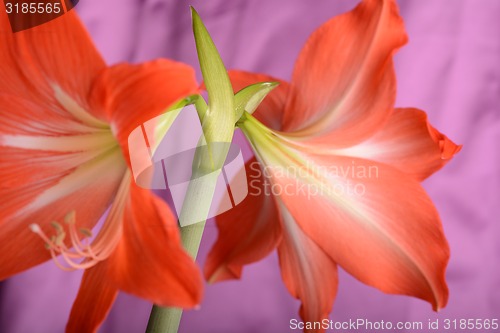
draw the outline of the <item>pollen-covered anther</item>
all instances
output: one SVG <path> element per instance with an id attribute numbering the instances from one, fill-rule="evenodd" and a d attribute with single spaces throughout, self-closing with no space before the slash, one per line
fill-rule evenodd
<path id="1" fill-rule="evenodd" d="M 76 229 L 76 215 L 73 210 L 65 216 L 64 221 L 67 226 L 67 230 L 59 223 L 55 221 L 51 222 L 51 226 L 55 229 L 55 233 L 49 237 L 47 235 L 38 224 L 32 224 L 29 226 L 30 230 L 40 236 L 45 243 L 45 247 L 49 250 L 52 257 L 57 266 L 64 270 L 86 269 L 93 266 L 105 258 L 99 257 L 92 248 L 89 241 L 92 236 L 92 232 L 88 229 L 84 228 Z M 71 246 L 69 248 L 65 242 L 67 234 L 69 232 Z M 64 259 L 62 264 L 60 258 Z"/>

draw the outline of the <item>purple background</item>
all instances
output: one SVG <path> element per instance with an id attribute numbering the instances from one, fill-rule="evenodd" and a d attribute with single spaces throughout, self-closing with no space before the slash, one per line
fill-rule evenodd
<path id="1" fill-rule="evenodd" d="M 500 156 L 498 146 L 500 139 L 500 0 L 398 0 L 403 15 L 411 42 L 396 57 L 399 93 L 396 106 L 414 106 L 426 110 L 433 124 L 456 142 L 464 144 L 462 152 L 440 172 L 425 182 L 425 186 L 441 214 L 452 252 L 447 278 L 450 289 L 449 306 L 438 315 L 434 314 L 428 304 L 418 300 L 400 296 L 389 296 L 361 284 L 346 274 L 341 272 L 339 293 L 331 319 L 340 320 L 363 318 L 371 320 L 422 321 L 426 324 L 429 319 L 500 318 L 500 226 L 499 222 Z M 354 6 L 358 0 L 264 0 L 200 1 L 189 1 L 198 10 L 212 35 L 228 67 L 268 73 L 284 79 L 290 78 L 296 56 L 309 34 L 327 19 Z M 188 2 L 176 0 L 82 0 L 77 8 L 101 52 L 110 64 L 122 61 L 142 61 L 160 57 L 170 57 L 198 67 L 191 30 Z M 236 333 L 253 332 L 272 333 L 289 332 L 288 323 L 291 318 L 297 318 L 298 302 L 290 297 L 281 282 L 275 253 L 265 260 L 246 268 L 242 281 L 207 286 L 201 310 L 186 312 L 181 325 L 181 332 L 193 333 L 224 332 Z M 82 273 L 63 273 L 49 262 L 3 283 L 1 292 L 0 332 L 62 332 Z M 121 293 L 101 332 L 143 332 L 151 309 L 148 303 Z M 216 229 L 210 223 L 202 245 L 201 263 L 216 236 Z"/>

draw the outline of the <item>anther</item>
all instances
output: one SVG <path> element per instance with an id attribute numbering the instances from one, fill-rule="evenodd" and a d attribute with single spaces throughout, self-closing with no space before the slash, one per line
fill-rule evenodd
<path id="1" fill-rule="evenodd" d="M 64 270 L 84 269 L 91 267 L 97 263 L 99 259 L 94 253 L 90 245 L 84 244 L 81 242 L 77 233 L 75 212 L 72 211 L 64 217 L 64 222 L 68 225 L 71 244 L 71 250 L 67 247 L 64 241 L 67 233 L 64 227 L 59 223 L 55 221 L 51 222 L 51 226 L 55 229 L 55 235 L 51 235 L 50 238 L 46 235 L 38 224 L 32 224 L 29 226 L 31 231 L 39 235 L 44 240 L 46 249 L 50 251 L 51 255 L 57 266 Z M 80 233 L 86 238 L 92 237 L 92 233 L 89 229 L 81 228 Z M 58 255 L 60 255 L 66 265 L 62 265 L 59 261 Z"/>
<path id="2" fill-rule="evenodd" d="M 75 211 L 74 210 L 70 212 L 64 217 L 64 222 L 68 224 L 74 224 L 76 220 L 75 214 L 76 215 Z"/>

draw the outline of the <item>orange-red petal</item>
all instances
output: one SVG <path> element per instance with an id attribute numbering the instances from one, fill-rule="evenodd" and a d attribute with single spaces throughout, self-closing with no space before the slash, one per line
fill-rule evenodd
<path id="1" fill-rule="evenodd" d="M 2 188 L 16 188 L 49 178 L 61 177 L 68 174 L 75 168 L 97 157 L 117 144 L 109 130 L 83 125 L 63 107 L 57 106 L 50 108 L 43 104 L 36 104 L 28 98 L 8 95 L 0 93 L 0 115 L 2 120 L 0 124 L 0 150 L 2 157 L 0 161 L 0 183 Z"/>
<path id="2" fill-rule="evenodd" d="M 74 11 L 41 26 L 12 34 L 6 11 L 1 11 L 0 16 L 0 112 L 0 153 L 3 157 L 0 161 L 0 192 L 3 200 L 0 206 L 0 231 L 1 249 L 5 255 L 0 258 L 0 278 L 4 278 L 50 258 L 41 238 L 29 230 L 29 224 L 36 223 L 49 235 L 55 232 L 49 225 L 52 220 L 61 221 L 68 212 L 76 210 L 80 227 L 92 227 L 104 212 L 117 188 L 124 169 L 121 157 L 113 153 L 112 143 L 104 138 L 103 146 L 95 145 L 106 136 L 106 126 L 100 114 L 93 114 L 87 102 L 92 82 L 105 65 Z"/>
<path id="3" fill-rule="evenodd" d="M 71 11 L 60 17 L 43 25 L 15 33 L 11 31 L 6 12 L 0 11 L 0 43 L 2 47 L 0 51 L 0 90 L 5 94 L 25 98 L 36 104 L 44 106 L 47 110 L 60 108 L 60 103 L 54 98 L 54 91 L 56 86 L 60 88 L 81 106 L 91 112 L 95 111 L 88 108 L 87 98 L 93 81 L 98 73 L 105 68 L 105 64 L 92 42 L 89 35 L 78 18 L 75 11 Z M 30 118 L 48 126 L 55 118 L 63 122 L 67 115 L 55 112 L 48 119 L 43 113 Z M 101 120 L 103 115 L 92 113 Z"/>
<path id="4" fill-rule="evenodd" d="M 300 311 L 301 318 L 306 322 L 318 322 L 327 319 L 332 307 L 337 291 L 338 281 L 337 266 L 327 254 L 309 237 L 305 234 L 285 207 L 281 205 L 280 210 L 283 223 L 283 238 L 278 248 L 279 257 L 281 269 L 281 274 L 285 284 L 292 295 L 301 300 L 302 304 Z M 324 329 L 305 329 L 305 332 L 324 332 Z"/>
<path id="5" fill-rule="evenodd" d="M 77 17 L 75 11 L 71 12 L 42 26 L 13 34 L 9 29 L 6 12 L 0 13 L 0 42 L 3 46 L 0 52 L 0 156 L 0 194 L 3 199 L 0 205 L 0 248 L 6 255 L 0 258 L 0 278 L 4 278 L 37 264 L 50 257 L 40 237 L 30 230 L 29 225 L 35 223 L 49 236 L 55 234 L 55 229 L 49 226 L 51 221 L 62 221 L 65 215 L 71 211 L 76 211 L 78 227 L 92 228 L 110 204 L 125 170 L 125 165 L 117 145 L 106 123 L 102 121 L 105 117 L 90 107 L 87 99 L 94 79 L 105 65 Z"/>
<path id="6" fill-rule="evenodd" d="M 44 246 L 44 241 L 36 234 L 29 229 L 31 224 L 38 224 L 47 235 L 53 235 L 57 232 L 51 225 L 52 221 L 62 222 L 66 214 L 75 210 L 77 227 L 90 228 L 94 226 L 110 204 L 116 192 L 125 172 L 125 166 L 119 149 L 114 151 L 66 172 L 25 184 L 17 188 L 12 188 L 0 186 L 0 196 L 2 200 L 0 204 L 0 250 L 4 255 L 0 256 L 0 280 L 40 263 L 50 258 L 49 252 Z M 37 171 L 37 165 L 28 159 L 23 162 L 28 166 L 20 168 L 27 174 Z M 40 157 L 39 153 L 35 152 L 35 157 Z M 65 240 L 69 241 L 69 235 Z"/>
<path id="7" fill-rule="evenodd" d="M 200 271 L 191 258 L 182 248 L 180 240 L 179 228 L 174 217 L 165 203 L 149 191 L 140 188 L 131 180 L 130 195 L 123 214 L 123 234 L 116 248 L 108 260 L 109 270 L 108 277 L 117 288 L 161 306 L 174 306 L 191 308 L 200 303 L 203 286 Z"/>
<path id="8" fill-rule="evenodd" d="M 230 279 L 241 278 L 242 266 L 258 261 L 266 256 L 275 249 L 281 238 L 281 229 L 278 212 L 274 200 L 269 191 L 269 180 L 265 178 L 264 173 L 254 157 L 246 163 L 246 168 L 249 190 L 248 196 L 238 206 L 216 217 L 216 221 L 219 232 L 219 237 L 208 257 L 205 266 L 205 277 L 212 282 Z"/>
<path id="9" fill-rule="evenodd" d="M 417 180 L 389 166 L 372 161 L 348 157 L 310 155 L 307 170 L 298 178 L 282 176 L 273 179 L 282 188 L 290 187 L 298 189 L 291 195 L 282 195 L 280 198 L 304 232 L 336 262 L 348 272 L 366 284 L 373 286 L 385 292 L 415 296 L 431 303 L 434 309 L 439 309 L 447 305 L 448 291 L 445 280 L 445 270 L 449 257 L 449 248 L 443 232 L 439 216 L 433 204 Z M 305 184 L 307 188 L 299 190 L 301 184 Z"/>
<path id="10" fill-rule="evenodd" d="M 66 333 L 95 333 L 108 314 L 117 295 L 118 291 L 116 287 L 106 278 L 106 274 L 107 267 L 105 262 L 97 265 L 85 271 L 75 302 L 74 302 L 66 328 Z"/>
<path id="11" fill-rule="evenodd" d="M 92 93 L 92 106 L 106 114 L 114 134 L 120 143 L 125 156 L 129 162 L 129 156 L 127 140 L 130 133 L 145 122 L 167 111 L 168 107 L 180 99 L 198 92 L 198 85 L 195 78 L 194 69 L 187 65 L 177 62 L 164 59 L 144 63 L 139 65 L 121 64 L 106 69 L 96 81 Z"/>
<path id="12" fill-rule="evenodd" d="M 393 53 L 407 41 L 403 24 L 395 0 L 363 0 L 354 10 L 333 18 L 312 34 L 297 60 L 292 79 L 291 90 L 283 118 L 283 130 L 288 132 L 293 131 L 297 136 L 306 137 L 315 142 L 340 147 L 350 146 L 372 135 L 387 119 L 395 102 L 396 85 L 392 59 Z"/>
<path id="13" fill-rule="evenodd" d="M 454 143 L 443 134 L 430 125 L 425 112 L 415 109 L 395 109 L 385 126 L 371 138 L 355 146 L 335 151 L 333 154 L 351 156 L 374 160 L 390 165 L 421 180 L 426 178 L 444 166 L 454 155 L 460 151 L 461 146 Z"/>
<path id="14" fill-rule="evenodd" d="M 242 71 L 230 70 L 228 73 L 235 92 L 236 92 L 252 84 L 263 82 L 279 82 L 279 86 L 267 95 L 253 114 L 256 118 L 268 127 L 272 129 L 279 130 L 281 129 L 283 113 L 286 101 L 289 91 L 289 84 L 286 82 L 264 74 L 258 74 Z"/>

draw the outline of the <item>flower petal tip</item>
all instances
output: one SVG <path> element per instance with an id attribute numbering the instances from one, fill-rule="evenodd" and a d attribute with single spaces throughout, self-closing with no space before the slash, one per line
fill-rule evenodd
<path id="1" fill-rule="evenodd" d="M 442 159 L 444 160 L 448 160 L 452 158 L 462 150 L 463 146 L 464 145 L 458 145 L 454 143 L 450 140 L 446 138 L 446 141 L 440 142 L 440 147 L 442 147 Z"/>
<path id="2" fill-rule="evenodd" d="M 441 312 L 446 306 L 447 300 L 445 300 L 445 302 L 441 304 L 438 303 L 433 305 L 432 308 L 433 306 L 433 311 L 435 311 L 437 313 Z"/>
<path id="3" fill-rule="evenodd" d="M 241 277 L 241 269 L 237 270 L 238 269 L 231 269 L 231 268 L 224 265 L 221 265 L 211 272 L 209 271 L 205 272 L 205 276 L 208 283 L 211 284 L 228 280 L 239 280 Z"/>
<path id="4" fill-rule="evenodd" d="M 457 153 L 461 151 L 463 145 L 457 145 L 445 135 L 428 123 L 428 130 L 431 137 L 434 141 L 438 144 L 441 151 L 441 158 L 444 160 L 448 160 L 454 157 Z"/>

